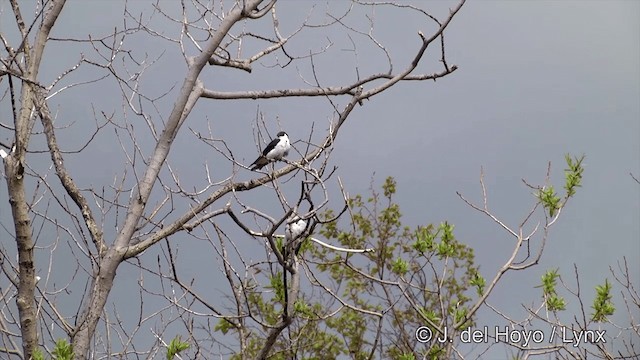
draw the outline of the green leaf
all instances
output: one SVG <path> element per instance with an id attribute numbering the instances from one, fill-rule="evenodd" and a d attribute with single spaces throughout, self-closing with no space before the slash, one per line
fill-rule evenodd
<path id="1" fill-rule="evenodd" d="M 541 286 L 543 290 L 543 297 L 545 300 L 546 309 L 549 311 L 558 311 L 566 309 L 566 303 L 563 297 L 557 296 L 556 290 L 557 280 L 560 276 L 558 273 L 558 269 L 553 270 L 548 270 L 541 278 L 542 283 Z"/>
<path id="2" fill-rule="evenodd" d="M 478 271 L 474 271 L 471 279 L 470 284 L 471 285 L 476 287 L 476 291 L 479 296 L 482 296 L 484 293 L 484 291 L 486 283 L 485 279 L 480 275 Z"/>
<path id="3" fill-rule="evenodd" d="M 552 295 L 548 297 L 546 302 L 546 306 L 549 311 L 556 311 L 565 310 L 566 308 L 566 303 L 564 299 L 563 298 L 556 295 Z"/>
<path id="4" fill-rule="evenodd" d="M 220 331 L 224 334 L 226 335 L 229 330 L 234 327 L 233 324 L 226 319 L 223 318 L 219 320 L 219 322 L 215 325 L 214 330 L 215 331 Z"/>
<path id="5" fill-rule="evenodd" d="M 43 351 L 38 348 L 37 348 L 33 351 L 32 355 L 32 359 L 35 360 L 42 360 L 46 359 L 44 357 Z"/>
<path id="6" fill-rule="evenodd" d="M 596 322 L 602 322 L 607 321 L 607 316 L 613 315 L 615 308 L 613 304 L 612 299 L 611 291 L 612 287 L 608 280 L 609 279 L 605 279 L 605 284 L 596 286 L 596 297 L 593 304 L 594 313 L 592 315 L 592 320 Z"/>
<path id="7" fill-rule="evenodd" d="M 59 339 L 56 343 L 54 348 L 52 352 L 53 359 L 58 360 L 72 360 L 74 356 L 73 351 L 73 346 L 64 339 Z"/>
<path id="8" fill-rule="evenodd" d="M 398 358 L 398 360 L 415 360 L 415 356 L 411 353 L 402 353 Z"/>
<path id="9" fill-rule="evenodd" d="M 584 169 L 582 165 L 585 155 L 578 157 L 572 157 L 566 153 L 565 158 L 567 165 L 567 169 L 565 169 L 565 189 L 567 193 L 567 198 L 572 197 L 576 193 L 576 188 L 581 187 L 582 176 Z"/>
<path id="10" fill-rule="evenodd" d="M 176 336 L 170 343 L 168 347 L 167 346 L 167 351 L 166 356 L 167 360 L 171 360 L 179 353 L 185 350 L 189 347 L 189 344 L 181 341 L 180 336 Z"/>
<path id="11" fill-rule="evenodd" d="M 537 196 L 545 208 L 548 212 L 550 217 L 553 217 L 560 208 L 560 199 L 554 190 L 553 186 L 548 186 L 541 188 L 538 192 Z"/>
<path id="12" fill-rule="evenodd" d="M 283 276 L 282 272 L 277 272 L 276 275 L 271 277 L 270 280 L 270 286 L 266 287 L 275 290 L 276 298 L 279 301 L 284 301 L 284 291 L 285 291 L 284 287 Z"/>
<path id="13" fill-rule="evenodd" d="M 406 274 L 408 272 L 409 268 L 409 267 L 408 263 L 400 258 L 397 258 L 392 264 L 392 271 L 397 274 L 402 275 Z"/>

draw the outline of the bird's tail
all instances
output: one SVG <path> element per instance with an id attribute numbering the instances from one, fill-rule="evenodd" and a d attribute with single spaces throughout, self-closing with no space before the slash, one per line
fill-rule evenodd
<path id="1" fill-rule="evenodd" d="M 250 170 L 253 170 L 251 171 L 259 170 L 265 166 L 269 162 L 267 158 L 263 156 L 260 156 L 252 165 L 251 163 Z"/>

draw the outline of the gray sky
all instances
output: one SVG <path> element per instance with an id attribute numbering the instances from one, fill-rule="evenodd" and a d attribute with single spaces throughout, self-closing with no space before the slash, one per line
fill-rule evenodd
<path id="1" fill-rule="evenodd" d="M 436 82 L 405 82 L 357 108 L 342 129 L 332 158 L 350 194 L 367 194 L 372 176 L 377 187 L 389 175 L 398 181 L 397 201 L 403 213 L 403 222 L 410 226 L 447 221 L 456 224 L 456 238 L 474 247 L 484 276 L 489 277 L 504 263 L 514 241 L 488 218 L 466 206 L 456 195 L 456 190 L 478 203 L 481 199 L 479 175 L 483 166 L 490 209 L 507 224 L 516 227 L 534 203 L 532 191 L 521 182 L 522 177 L 534 185 L 543 184 L 548 160 L 552 163 L 552 184 L 562 189 L 564 154 L 586 155 L 584 183 L 552 230 L 540 265 L 524 273 L 508 273 L 490 299 L 491 303 L 517 315 L 521 312 L 520 302 L 536 302 L 540 299 L 539 278 L 547 269 L 556 268 L 568 279 L 572 279 L 574 263 L 578 268 L 587 303 L 592 303 L 594 286 L 611 277 L 608 268 L 626 256 L 633 273 L 640 274 L 640 187 L 628 173 L 640 176 L 640 1 L 484 1 L 467 3 L 446 31 L 448 61 L 461 67 L 455 73 Z M 235 155 L 249 164 L 257 154 L 251 127 L 259 110 L 263 113 L 272 135 L 282 126 L 293 139 L 307 136 L 314 121 L 318 137 L 333 116 L 332 107 L 323 99 L 290 98 L 283 100 L 243 101 L 211 101 L 201 98 L 169 155 L 172 167 L 189 186 L 203 186 L 205 161 L 214 169 L 215 180 L 227 177 L 231 166 L 195 140 L 187 127 L 204 132 L 210 120 L 215 137 L 225 138 Z M 336 85 L 355 78 L 354 64 L 358 64 L 361 76 L 387 71 L 379 49 L 361 44 L 356 57 L 347 38 L 341 30 L 326 34 L 316 31 L 289 44 L 292 52 L 301 56 L 332 42 L 331 56 L 317 58 L 316 68 L 323 85 Z M 275 73 L 270 68 L 257 65 L 252 74 L 207 68 L 201 78 L 209 89 L 230 90 L 306 87 L 300 77 L 313 80 L 307 62 Z M 92 128 L 93 109 L 121 116 L 121 96 L 113 82 L 103 82 L 58 98 L 59 123 Z M 114 1 L 69 2 L 53 34 L 58 37 L 106 34 L 121 23 L 122 8 Z M 125 161 L 111 130 L 88 149 L 88 155 L 69 155 L 69 165 L 81 187 L 109 185 Z M 374 32 L 390 51 L 396 70 L 405 67 L 419 43 L 417 31 L 433 31 L 419 17 L 401 18 L 398 11 L 377 11 Z M 179 55 L 163 41 L 133 38 L 129 44 L 140 57 L 154 58 L 167 51 L 142 79 L 150 94 L 159 95 L 181 82 L 185 66 Z M 49 43 L 42 76 L 48 82 L 79 59 L 79 52 L 68 45 Z M 278 6 L 283 33 L 292 31 L 308 13 L 308 2 L 283 1 Z M 66 149 L 76 148 L 85 140 L 73 129 L 61 133 Z M 0 31 L 13 31 L 13 26 L 3 25 L 11 14 L 7 2 L 0 3 Z M 435 72 L 438 54 L 435 46 L 420 71 Z M 158 103 L 158 113 L 166 119 L 174 98 Z M 152 7 L 138 0 L 129 5 L 148 16 Z M 450 3 L 426 2 L 442 17 Z M 178 30 L 165 21 L 158 26 L 174 37 Z M 122 280 L 118 291 L 136 288 L 136 283 Z M 271 194 L 253 195 L 256 207 Z M 80 171 L 98 158 L 101 164 L 90 171 Z M 134 127 L 146 132 L 144 122 L 133 118 Z M 79 80 L 92 74 L 90 67 L 77 74 Z M 319 4 L 314 19 L 320 20 L 325 4 Z M 190 245 L 194 262 L 198 259 L 197 245 Z M 6 225 L 10 214 L 4 210 L 0 215 Z M 330 7 L 345 7 L 343 2 L 329 2 Z M 618 319 L 625 319 L 624 309 L 619 306 Z M 480 317 L 490 323 L 492 315 L 484 313 Z M 148 156 L 150 142 L 141 141 Z M 2 107 L 0 113 L 6 120 L 8 108 Z M 0 133 L 3 143 L 9 139 L 6 133 Z M 187 244 L 180 248 L 187 257 Z M 636 287 L 640 287 L 640 277 L 635 278 Z M 339 208 L 339 198 L 331 206 Z"/>

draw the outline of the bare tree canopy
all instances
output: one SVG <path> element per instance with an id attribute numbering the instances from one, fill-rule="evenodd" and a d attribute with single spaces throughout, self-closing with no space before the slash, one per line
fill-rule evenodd
<path id="1" fill-rule="evenodd" d="M 548 354 L 561 358 L 637 356 L 638 319 L 626 324 L 611 324 L 620 334 L 609 333 L 607 347 L 595 337 L 613 311 L 611 282 L 622 291 L 629 314 L 639 311 L 640 301 L 625 260 L 611 270 L 612 280 L 598 287 L 592 313 L 581 292 L 577 268 L 573 285 L 551 270 L 542 278 L 542 297 L 526 305 L 527 317 L 520 320 L 493 307 L 488 299 L 505 274 L 521 272 L 538 264 L 553 227 L 582 183 L 584 157 L 567 156 L 563 191 L 551 187 L 551 163 L 543 184 L 524 184 L 533 195 L 531 207 L 516 227 L 498 218 L 489 206 L 483 172 L 480 176 L 480 203 L 458 193 L 461 202 L 488 218 L 509 240 L 510 252 L 495 273 L 482 272 L 474 260 L 474 249 L 455 238 L 450 222 L 410 228 L 402 225 L 394 178 L 387 178 L 380 193 L 372 185 L 370 198 L 350 194 L 331 157 L 359 109 L 373 103 L 393 88 L 417 84 L 419 89 L 437 87 L 439 79 L 454 76 L 458 66 L 449 60 L 445 38 L 466 3 L 361 1 L 317 3 L 256 0 L 145 2 L 94 2 L 98 26 L 100 8 L 121 12 L 120 21 L 104 32 L 58 30 L 67 8 L 84 5 L 63 0 L 27 1 L 9 0 L 1 19 L 16 19 L 0 28 L 0 146 L 11 216 L 0 218 L 5 234 L 1 246 L 0 357 L 23 359 L 62 358 L 232 358 L 281 359 L 349 357 L 359 359 L 465 358 L 481 356 L 493 346 L 489 344 L 469 355 L 462 336 L 475 325 L 480 310 L 491 312 L 521 332 L 533 331 L 532 323 L 547 329 L 572 328 L 594 336 L 579 348 L 558 340 L 545 343 L 509 341 L 508 349 L 522 358 Z M 306 110 L 307 118 L 295 119 L 300 134 L 285 128 L 277 110 L 263 110 L 270 105 L 306 107 L 305 101 L 321 102 L 324 113 Z M 412 18 L 420 25 L 398 38 L 378 30 L 378 22 Z M 558 313 L 565 309 L 558 282 L 580 302 L 580 315 L 568 320 Z M 229 123 L 246 122 L 244 144 L 229 135 Z M 69 53 L 61 60 L 49 55 L 52 48 Z M 195 109 L 205 109 L 206 118 L 195 115 Z M 110 96 L 96 97 L 96 87 Z"/>

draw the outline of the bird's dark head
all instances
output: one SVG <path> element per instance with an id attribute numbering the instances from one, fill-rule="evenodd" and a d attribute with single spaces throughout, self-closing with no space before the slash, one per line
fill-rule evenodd
<path id="1" fill-rule="evenodd" d="M 283 131 L 281 131 L 277 133 L 277 137 L 281 137 L 286 136 L 288 137 L 287 133 Z"/>

